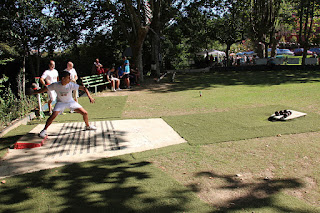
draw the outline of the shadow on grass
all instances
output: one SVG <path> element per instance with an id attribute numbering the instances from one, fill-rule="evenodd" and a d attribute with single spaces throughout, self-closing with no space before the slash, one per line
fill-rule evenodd
<path id="1" fill-rule="evenodd" d="M 143 161 L 130 162 L 124 158 L 113 158 L 71 165 L 55 169 L 42 171 L 38 172 L 14 177 L 7 180 L 7 184 L 1 187 L 0 207 L 5 212 L 33 211 L 44 212 L 46 211 L 51 212 L 182 212 L 188 210 L 188 205 L 193 202 L 197 206 L 197 201 L 194 197 L 190 196 L 191 192 L 186 188 L 179 186 L 173 181 L 161 176 L 158 171 L 154 169 L 149 162 Z M 194 205 L 193 212 L 197 209 Z M 168 186 L 169 182 L 173 186 Z"/>
<path id="2" fill-rule="evenodd" d="M 23 136 L 24 135 L 19 134 L 17 135 L 6 137 L 0 138 L 0 152 L 6 151 L 11 146 L 17 141 L 19 141 L 17 140 Z"/>
<path id="3" fill-rule="evenodd" d="M 271 209 L 275 212 L 295 212 L 304 213 L 311 212 L 308 210 L 303 210 L 299 208 L 298 210 L 290 205 L 281 204 L 276 197 L 278 193 L 282 192 L 283 190 L 290 189 L 298 189 L 303 187 L 303 183 L 298 179 L 293 178 L 291 179 L 252 179 L 250 183 L 250 181 L 243 181 L 240 177 L 228 175 L 219 175 L 213 172 L 199 172 L 194 176 L 214 179 L 218 179 L 224 182 L 223 186 L 219 186 L 216 190 L 229 190 L 234 192 L 228 195 L 237 194 L 235 198 L 231 198 L 223 203 L 216 212 L 231 212 L 240 210 L 244 211 L 245 210 L 260 209 L 261 211 L 265 211 L 265 209 Z M 193 185 L 189 186 L 194 191 L 200 191 L 199 187 Z M 237 195 L 240 194 L 234 191 L 241 191 L 243 195 Z"/>
<path id="4" fill-rule="evenodd" d="M 175 83 L 170 83 L 171 85 L 169 87 L 163 88 L 156 87 L 151 91 L 158 92 L 173 92 L 196 89 L 203 89 L 220 85 L 224 86 L 237 85 L 262 85 L 260 86 L 279 85 L 285 83 L 295 83 L 320 82 L 320 73 L 316 70 L 288 70 L 252 71 L 247 71 L 243 70 L 241 71 L 225 71 L 205 73 L 188 73 L 190 74 L 178 73 L 176 74 Z M 169 83 L 172 75 L 168 75 L 162 83 Z"/>

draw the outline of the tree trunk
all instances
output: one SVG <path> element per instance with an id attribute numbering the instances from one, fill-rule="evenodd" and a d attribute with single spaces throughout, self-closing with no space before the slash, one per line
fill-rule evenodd
<path id="1" fill-rule="evenodd" d="M 133 58 L 134 63 L 137 64 L 138 69 L 140 73 L 140 81 L 142 82 L 144 81 L 143 74 L 143 70 L 142 53 L 142 49 L 144 41 L 149 30 L 149 27 L 145 27 L 141 26 L 137 31 L 137 36 L 130 40 L 130 45 L 132 50 Z"/>
<path id="2" fill-rule="evenodd" d="M 20 70 L 19 74 L 17 76 L 17 82 L 18 96 L 20 100 L 24 98 L 25 90 L 25 60 L 26 56 L 24 54 L 23 59 L 22 68 Z"/>
<path id="3" fill-rule="evenodd" d="M 152 30 L 152 43 L 151 41 L 152 47 L 152 61 L 154 61 L 156 65 L 156 76 L 159 77 L 160 75 L 160 50 L 160 14 L 161 1 L 160 0 L 156 1 L 155 1 L 153 5 L 154 7 L 153 14 L 153 18 L 151 28 L 152 26 L 151 32 Z"/>
<path id="4" fill-rule="evenodd" d="M 144 80 L 143 72 L 143 68 L 142 51 L 142 44 L 138 45 L 136 44 L 132 44 L 131 46 L 133 57 L 133 61 L 136 65 L 138 69 L 140 74 L 139 79 L 140 77 L 140 82 L 143 82 Z"/>
<path id="5" fill-rule="evenodd" d="M 230 62 L 229 53 L 231 46 L 230 44 L 227 44 L 226 52 L 227 62 L 226 66 L 228 66 L 226 67 L 230 66 Z"/>

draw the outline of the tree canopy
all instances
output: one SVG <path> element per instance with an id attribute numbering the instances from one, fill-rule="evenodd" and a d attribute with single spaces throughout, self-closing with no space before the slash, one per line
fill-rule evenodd
<path id="1" fill-rule="evenodd" d="M 46 65 L 48 60 L 52 58 L 62 63 L 61 70 L 68 60 L 73 60 L 81 75 L 88 74 L 94 58 L 99 57 L 109 66 L 113 63 L 117 63 L 126 48 L 130 47 L 132 51 L 131 59 L 141 71 L 141 77 L 143 78 L 143 69 L 147 70 L 152 61 L 157 64 L 157 76 L 161 69 L 171 67 L 177 68 L 186 66 L 189 59 L 194 57 L 197 52 L 213 48 L 224 51 L 228 54 L 231 50 L 233 45 L 238 45 L 245 40 L 251 41 L 255 49 L 261 57 L 267 57 L 266 51 L 268 47 L 275 49 L 281 39 L 285 40 L 289 34 L 297 34 L 297 46 L 308 47 L 319 44 L 319 23 L 318 16 L 319 2 L 314 0 L 270 0 L 266 1 L 258 0 L 246 0 L 242 1 L 222 0 L 211 1 L 207 0 L 123 0 L 81 0 L 77 1 L 67 0 L 56 1 L 52 0 L 3 0 L 0 6 L 0 60 L 16 60 L 7 64 L 15 63 L 22 67 L 22 58 L 26 58 L 26 73 L 32 77 L 40 74 Z M 1 69 L 7 69 L 3 65 Z"/>

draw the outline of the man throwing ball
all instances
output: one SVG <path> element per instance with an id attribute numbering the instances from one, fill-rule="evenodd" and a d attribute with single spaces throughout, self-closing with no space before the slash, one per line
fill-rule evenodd
<path id="1" fill-rule="evenodd" d="M 34 91 L 34 94 L 42 93 L 55 90 L 57 94 L 57 102 L 53 110 L 52 114 L 47 120 L 44 129 L 40 132 L 39 136 L 43 138 L 47 137 L 47 129 L 58 115 L 66 109 L 64 108 L 68 108 L 77 112 L 81 114 L 86 125 L 86 130 L 94 130 L 98 129 L 94 126 L 89 124 L 88 114 L 86 110 L 78 103 L 73 99 L 72 95 L 72 91 L 79 89 L 85 91 L 91 103 L 95 102 L 94 98 L 92 98 L 87 88 L 84 87 L 72 82 L 70 78 L 70 72 L 64 71 L 60 73 L 61 81 L 56 82 L 49 85 L 39 90 Z"/>

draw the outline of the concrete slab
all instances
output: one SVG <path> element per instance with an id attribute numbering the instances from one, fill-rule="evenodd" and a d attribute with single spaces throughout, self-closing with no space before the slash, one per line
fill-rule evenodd
<path id="1" fill-rule="evenodd" d="M 75 123 L 64 123 L 52 124 L 48 130 L 48 138 L 41 147 L 29 149 L 10 149 L 8 155 L 0 162 L 0 178 L 19 174 L 32 172 L 61 166 L 72 163 L 87 161 L 116 156 L 131 153 L 144 151 L 163 147 L 187 142 L 177 134 L 166 122 L 159 118 L 153 119 L 139 119 L 125 120 L 103 121 L 90 122 L 99 129 L 92 131 L 85 131 L 85 126 L 83 122 Z M 38 125 L 28 134 L 35 136 L 41 131 L 44 125 Z"/>

